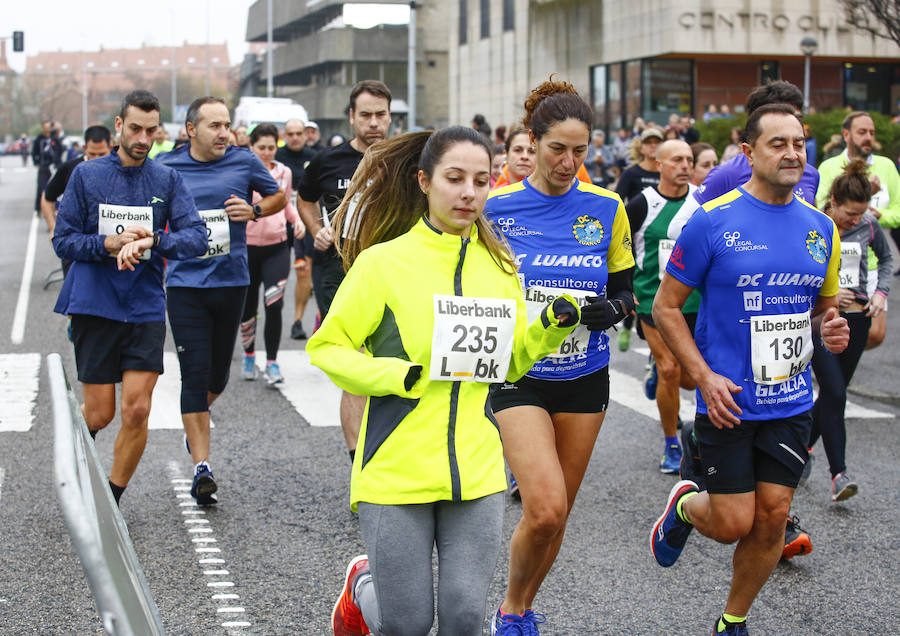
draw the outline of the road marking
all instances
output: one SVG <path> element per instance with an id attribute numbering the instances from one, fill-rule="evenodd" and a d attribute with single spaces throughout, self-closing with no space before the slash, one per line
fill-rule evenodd
<path id="1" fill-rule="evenodd" d="M 218 558 L 204 558 L 199 560 L 199 564 L 223 564 L 225 563 L 224 559 Z"/>
<path id="2" fill-rule="evenodd" d="M 247 627 L 251 626 L 251 623 L 244 621 L 228 621 L 221 623 L 222 627 L 230 628 L 243 627 Z"/>
<path id="3" fill-rule="evenodd" d="M 303 350 L 283 350 L 278 353 L 278 363 L 285 378 L 284 382 L 275 386 L 285 396 L 299 414 L 312 426 L 321 427 L 340 425 L 339 415 L 340 403 L 342 391 L 317 367 L 311 365 L 308 354 Z M 265 356 L 257 356 L 260 368 L 264 370 Z"/>
<path id="4" fill-rule="evenodd" d="M 167 351 L 164 355 L 164 373 L 160 375 L 154 388 L 148 427 L 150 429 L 164 429 L 179 430 L 183 429 L 180 407 L 181 391 L 181 377 L 177 354 Z M 215 428 L 211 419 L 210 427 Z M 191 480 L 183 480 L 187 483 L 191 483 Z"/>
<path id="5" fill-rule="evenodd" d="M 24 354 L 0 354 L 0 431 L 25 432 L 32 428 L 34 417 L 34 407 L 39 389 L 39 381 L 41 358 L 40 353 L 26 353 Z"/>
<path id="6" fill-rule="evenodd" d="M 235 583 L 228 581 L 213 581 L 206 583 L 208 587 L 218 588 L 219 587 L 233 587 Z"/>
<path id="7" fill-rule="evenodd" d="M 229 571 L 227 570 L 205 570 L 204 575 L 210 576 L 214 576 L 229 575 Z"/>
<path id="8" fill-rule="evenodd" d="M 215 594 L 210 597 L 214 600 L 231 600 L 240 599 L 239 595 L 235 594 L 219 593 L 221 594 Z"/>
<path id="9" fill-rule="evenodd" d="M 643 381 L 625 373 L 609 368 L 610 382 L 610 400 L 655 421 L 659 421 L 659 412 L 655 400 L 648 400 L 644 394 L 643 387 Z M 686 395 L 687 391 L 680 391 L 680 416 L 683 421 L 692 421 L 695 415 L 696 407 L 693 398 Z"/>
<path id="10" fill-rule="evenodd" d="M 19 344 L 23 342 L 30 293 L 31 281 L 33 273 L 35 256 L 36 235 L 39 222 L 36 214 L 32 218 L 27 243 L 22 277 L 16 307 L 12 324 L 11 337 L 12 344 Z"/>
<path id="11" fill-rule="evenodd" d="M 222 607 L 217 609 L 217 613 L 244 613 L 245 609 L 242 607 Z"/>

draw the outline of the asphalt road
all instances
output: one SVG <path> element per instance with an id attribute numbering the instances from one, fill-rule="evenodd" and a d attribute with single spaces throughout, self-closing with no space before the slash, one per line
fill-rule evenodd
<path id="1" fill-rule="evenodd" d="M 141 465 L 122 499 L 122 512 L 168 634 L 328 634 L 330 613 L 348 560 L 363 551 L 358 525 L 348 508 L 350 464 L 338 426 L 311 426 L 281 393 L 239 379 L 238 354 L 234 358 L 231 385 L 212 409 L 215 425 L 211 463 L 220 487 L 220 505 L 201 516 L 187 514 L 175 480 L 189 477 L 191 468 L 178 428 L 152 430 Z M 648 534 L 675 479 L 655 469 L 662 443 L 658 422 L 647 416 L 649 402 L 632 391 L 644 373 L 645 355 L 615 351 L 612 368 L 622 375 L 569 524 L 564 546 L 536 601 L 535 609 L 548 615 L 543 634 L 705 634 L 722 610 L 728 589 L 732 548 L 693 535 L 680 561 L 671 569 L 658 568 L 648 551 Z M 815 543 L 813 553 L 779 565 L 754 606 L 749 625 L 753 634 L 886 634 L 895 632 L 898 619 L 897 510 L 900 503 L 897 427 L 900 370 L 895 353 L 900 333 L 900 292 L 894 290 L 887 343 L 863 357 L 853 389 L 886 399 L 881 402 L 853 395 L 851 401 L 869 416 L 848 421 L 848 466 L 862 487 L 859 496 L 839 505 L 830 502 L 828 470 L 820 447 L 810 482 L 796 493 L 794 509 Z M 103 632 L 82 569 L 70 543 L 53 484 L 52 419 L 44 360 L 30 430 L 0 433 L 0 634 L 87 634 Z M 42 291 L 43 276 L 57 265 L 41 225 L 22 344 L 12 344 L 10 336 L 22 275 L 35 181 L 34 169 L 21 170 L 16 156 L 0 159 L 0 326 L 0 354 L 61 353 L 70 378 L 76 377 L 72 349 L 65 336 L 66 319 L 51 312 L 60 286 Z M 500 554 L 488 605 L 494 609 L 502 597 L 507 556 Z M 97 437 L 97 447 L 108 468 L 117 422 Z M 520 514 L 520 506 L 509 500 L 505 520 L 506 542 Z M 192 518 L 206 520 L 209 533 L 189 532 Z M 285 336 L 282 347 L 289 352 L 303 347 Z M 239 629 L 221 626 L 236 619 L 250 624 Z M 218 547 L 219 553 L 196 553 L 197 546 Z M 238 599 L 216 600 L 213 594 L 238 594 Z M 223 559 L 215 565 L 200 563 L 201 558 Z M 219 611 L 240 606 L 245 612 Z"/>

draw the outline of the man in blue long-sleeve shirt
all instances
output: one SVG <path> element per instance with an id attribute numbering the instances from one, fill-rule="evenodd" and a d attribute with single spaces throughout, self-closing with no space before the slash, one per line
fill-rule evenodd
<path id="1" fill-rule="evenodd" d="M 116 411 L 116 383 L 122 382 L 121 428 L 116 440 L 109 483 L 117 502 L 138 465 L 145 446 L 152 391 L 162 370 L 165 323 L 164 259 L 186 259 L 207 252 L 206 228 L 190 195 L 177 172 L 145 158 L 159 124 L 160 104 L 155 96 L 141 89 L 127 94 L 115 122 L 119 145 L 106 157 L 78 165 L 73 172 L 59 210 L 53 241 L 57 256 L 74 261 L 60 293 L 54 311 L 72 317 L 72 332 L 78 375 L 83 387 L 85 420 L 92 435 L 109 424 Z"/>

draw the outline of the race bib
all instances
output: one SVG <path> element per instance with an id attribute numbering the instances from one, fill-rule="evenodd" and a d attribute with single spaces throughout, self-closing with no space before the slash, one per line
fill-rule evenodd
<path id="1" fill-rule="evenodd" d="M 842 288 L 855 288 L 859 286 L 859 278 L 860 266 L 862 255 L 862 248 L 860 243 L 856 242 L 845 243 L 841 242 L 841 264 L 839 274 L 839 286 Z"/>
<path id="2" fill-rule="evenodd" d="M 153 210 L 151 206 L 130 206 L 100 203 L 98 211 L 98 234 L 104 236 L 119 235 L 129 226 L 141 226 L 153 233 Z M 151 250 L 146 249 L 138 259 L 142 261 L 149 261 Z"/>
<path id="3" fill-rule="evenodd" d="M 507 377 L 513 345 L 516 317 L 516 301 L 509 299 L 466 297 L 434 294 L 434 325 L 429 379 L 438 381 L 503 382 Z"/>
<path id="4" fill-rule="evenodd" d="M 662 280 L 666 270 L 667 263 L 668 263 L 675 246 L 676 241 L 669 239 L 660 239 L 658 246 L 658 274 L 659 280 Z"/>
<path id="5" fill-rule="evenodd" d="M 751 336 L 751 358 L 754 382 L 758 384 L 771 385 L 785 382 L 804 371 L 812 357 L 814 348 L 810 314 L 806 312 L 793 314 L 752 316 L 750 320 Z"/>
<path id="6" fill-rule="evenodd" d="M 226 255 L 230 253 L 230 227 L 229 218 L 224 209 L 214 209 L 212 210 L 203 210 L 199 211 L 200 216 L 205 221 L 208 240 L 208 248 L 206 254 L 197 257 L 202 259 L 216 257 Z"/>
<path id="7" fill-rule="evenodd" d="M 525 289 L 525 296 L 529 322 L 538 318 L 545 307 L 558 297 L 564 294 L 570 294 L 575 300 L 579 307 L 583 307 L 588 304 L 587 297 L 596 296 L 595 292 L 540 286 L 533 286 Z M 557 350 L 547 355 L 546 358 L 566 358 L 579 355 L 586 354 L 590 337 L 590 332 L 584 324 L 579 324 L 566 338 Z"/>

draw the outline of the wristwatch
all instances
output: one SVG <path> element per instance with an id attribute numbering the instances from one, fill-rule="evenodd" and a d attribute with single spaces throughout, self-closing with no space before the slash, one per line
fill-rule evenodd
<path id="1" fill-rule="evenodd" d="M 258 204 L 254 204 L 253 207 L 253 214 L 254 220 L 260 218 L 262 215 L 262 210 L 260 205 Z"/>

